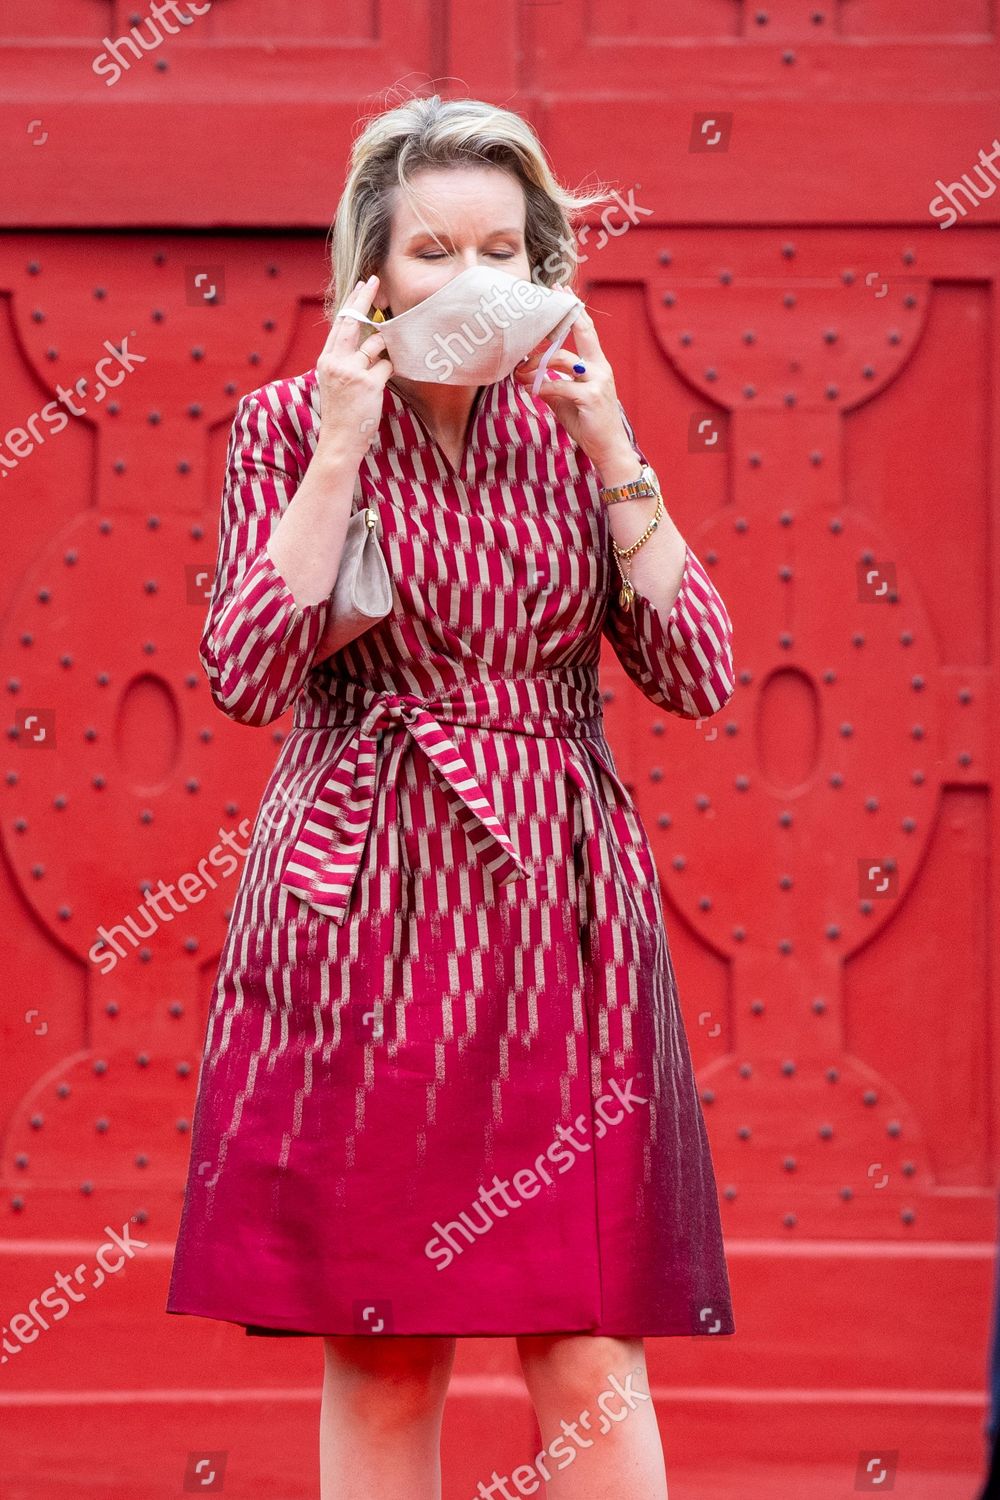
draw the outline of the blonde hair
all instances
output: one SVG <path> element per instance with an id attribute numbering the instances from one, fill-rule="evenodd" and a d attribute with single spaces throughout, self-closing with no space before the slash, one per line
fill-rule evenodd
<path id="1" fill-rule="evenodd" d="M 331 229 L 331 273 L 324 295 L 324 314 L 329 322 L 358 281 L 376 270 L 388 253 L 396 187 L 415 204 L 418 196 L 410 181 L 415 171 L 482 164 L 506 170 L 521 183 L 526 198 L 525 245 L 533 279 L 546 287 L 569 286 L 579 265 L 573 223 L 588 207 L 608 201 L 610 194 L 601 186 L 592 194 L 573 192 L 561 185 L 551 172 L 542 146 L 532 127 L 518 114 L 476 99 L 444 100 L 438 94 L 414 98 L 371 119 L 352 146 L 348 176 Z"/>

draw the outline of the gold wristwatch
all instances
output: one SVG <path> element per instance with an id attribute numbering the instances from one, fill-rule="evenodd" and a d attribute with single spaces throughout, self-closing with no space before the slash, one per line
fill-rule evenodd
<path id="1" fill-rule="evenodd" d="M 657 476 L 650 465 L 642 463 L 639 478 L 619 486 L 601 487 L 599 492 L 601 501 L 607 505 L 625 500 L 644 497 L 659 498 L 660 488 Z"/>

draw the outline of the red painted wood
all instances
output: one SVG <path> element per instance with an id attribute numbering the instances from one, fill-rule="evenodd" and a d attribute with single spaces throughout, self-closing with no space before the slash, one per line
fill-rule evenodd
<path id="1" fill-rule="evenodd" d="M 998 46 L 988 0 L 841 0 L 832 4 L 542 0 L 480 14 L 462 5 L 224 3 L 107 84 L 90 66 L 108 37 L 128 32 L 133 10 L 64 0 L 9 21 L 1 38 L 4 236 L 0 245 L 5 749 L 0 910 L 6 931 L 0 1172 L 0 1319 L 5 1325 L 128 1224 L 143 1248 L 0 1368 L 2 1493 L 14 1500 L 179 1494 L 192 1452 L 225 1453 L 227 1494 L 315 1495 L 319 1346 L 252 1342 L 230 1327 L 163 1315 L 208 993 L 235 878 L 209 862 L 218 882 L 103 975 L 89 955 L 98 931 L 138 911 L 145 884 L 190 877 L 257 806 L 282 730 L 248 731 L 215 712 L 195 656 L 215 542 L 225 440 L 239 393 L 313 364 L 322 340 L 323 246 L 355 124 L 398 80 L 451 79 L 451 91 L 508 102 L 534 122 L 562 179 L 618 186 L 617 234 L 589 226 L 580 278 L 636 433 L 664 481 L 669 510 L 713 572 L 734 620 L 739 687 L 727 710 L 702 726 L 666 720 L 604 655 L 609 732 L 655 843 L 674 958 L 718 1173 L 739 1331 L 733 1340 L 649 1343 L 673 1498 L 849 1494 L 862 1451 L 899 1451 L 896 1488 L 916 1497 L 970 1495 L 979 1466 L 997 1209 L 996 821 L 997 457 L 999 194 L 982 197 L 946 232 L 928 204 L 989 150 L 997 129 Z M 509 1340 L 463 1342 L 445 1432 L 446 1500 L 532 1456 L 536 1435 Z M 15 457 L 5 436 L 82 378 L 92 381 L 80 416 Z M 97 400 L 95 364 L 124 340 L 143 362 Z"/>

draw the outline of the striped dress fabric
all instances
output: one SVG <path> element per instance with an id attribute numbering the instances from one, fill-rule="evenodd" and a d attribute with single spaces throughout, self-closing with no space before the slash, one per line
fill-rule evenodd
<path id="1" fill-rule="evenodd" d="M 375 506 L 394 592 L 391 615 L 329 658 L 322 649 L 330 602 L 299 605 L 265 545 L 303 478 L 318 437 L 320 406 L 315 370 L 261 387 L 240 400 L 229 441 L 215 580 L 199 651 L 215 705 L 232 720 L 261 729 L 291 711 L 291 722 L 257 812 L 208 1009 L 186 1186 L 166 1310 L 230 1321 L 252 1333 L 509 1335 L 564 1331 L 626 1336 L 729 1334 L 734 1328 L 715 1177 L 680 1008 L 651 846 L 605 737 L 598 669 L 603 637 L 651 705 L 692 720 L 718 713 L 733 693 L 732 626 L 723 601 L 689 545 L 677 599 L 664 616 L 637 589 L 632 613 L 623 609 L 597 470 L 544 405 L 509 377 L 477 391 L 467 442 L 457 470 L 404 397 L 387 385 L 379 430 L 359 469 L 353 507 Z"/>

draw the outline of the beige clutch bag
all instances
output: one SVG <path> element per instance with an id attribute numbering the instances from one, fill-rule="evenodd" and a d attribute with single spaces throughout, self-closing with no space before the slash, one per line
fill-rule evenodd
<path id="1" fill-rule="evenodd" d="M 326 628 L 312 660 L 324 660 L 363 633 L 391 612 L 393 597 L 390 575 L 378 539 L 378 516 L 374 507 L 368 506 L 350 516 L 337 577 L 331 595 L 331 607 Z"/>

